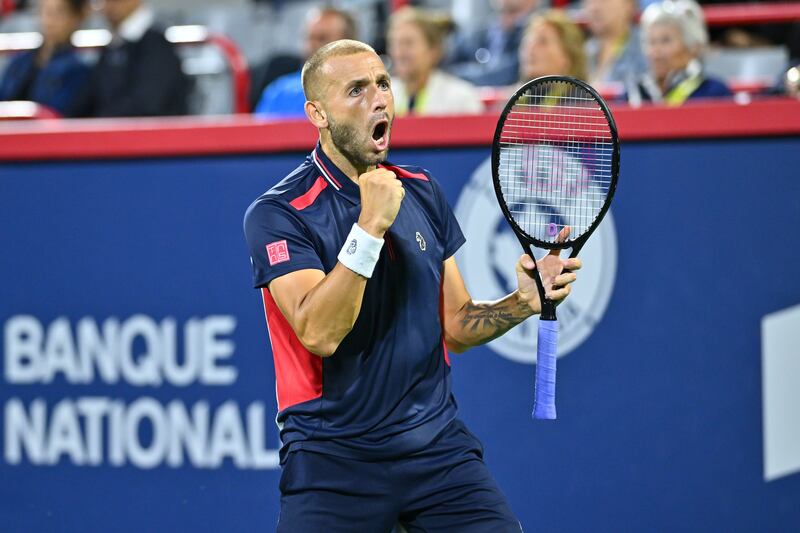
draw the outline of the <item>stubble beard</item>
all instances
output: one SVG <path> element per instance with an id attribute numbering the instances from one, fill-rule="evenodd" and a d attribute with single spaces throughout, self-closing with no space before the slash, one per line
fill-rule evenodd
<path id="1" fill-rule="evenodd" d="M 337 148 L 356 168 L 365 169 L 369 167 L 376 166 L 387 158 L 388 154 L 388 148 L 377 154 L 367 153 L 364 146 L 370 144 L 373 140 L 367 135 L 362 135 L 362 132 L 354 125 L 343 122 L 339 122 L 332 120 L 329 116 L 329 129 L 332 142 Z M 386 135 L 389 135 L 391 130 L 391 121 L 388 126 Z"/>

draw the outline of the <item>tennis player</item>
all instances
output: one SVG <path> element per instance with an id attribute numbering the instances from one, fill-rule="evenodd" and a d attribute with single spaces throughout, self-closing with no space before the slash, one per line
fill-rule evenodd
<path id="1" fill-rule="evenodd" d="M 262 291 L 275 365 L 282 466 L 279 532 L 388 532 L 399 522 L 410 532 L 518 532 L 522 529 L 483 461 L 483 447 L 458 418 L 451 386 L 448 350 L 458 352 L 494 339 L 541 309 L 529 257 L 523 255 L 517 263 L 518 290 L 496 302 L 473 302 L 452 255 L 466 241 L 439 185 L 427 170 L 387 162 L 394 111 L 390 76 L 371 46 L 345 39 L 320 48 L 306 63 L 302 72 L 306 115 L 319 132 L 319 143 L 299 167 L 254 202 L 246 213 L 244 227 L 251 254 L 255 286 Z M 582 265 L 578 259 L 563 260 L 553 252 L 538 264 L 550 298 L 561 301 L 569 294 L 575 271 Z"/>

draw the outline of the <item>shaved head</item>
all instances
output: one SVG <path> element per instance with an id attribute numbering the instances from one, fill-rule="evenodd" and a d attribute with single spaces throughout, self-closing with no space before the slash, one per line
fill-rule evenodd
<path id="1" fill-rule="evenodd" d="M 307 101 L 316 101 L 321 100 L 329 81 L 325 74 L 325 65 L 330 58 L 359 54 L 367 52 L 375 54 L 374 50 L 371 46 L 356 40 L 343 39 L 327 44 L 315 52 L 306 62 L 303 67 L 301 76 L 303 89 Z"/>

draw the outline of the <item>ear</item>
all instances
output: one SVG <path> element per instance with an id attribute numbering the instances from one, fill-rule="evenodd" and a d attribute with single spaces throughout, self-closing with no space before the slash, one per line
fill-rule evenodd
<path id="1" fill-rule="evenodd" d="M 305 113 L 311 123 L 318 129 L 323 129 L 328 127 L 327 115 L 318 101 L 306 101 L 304 107 Z"/>

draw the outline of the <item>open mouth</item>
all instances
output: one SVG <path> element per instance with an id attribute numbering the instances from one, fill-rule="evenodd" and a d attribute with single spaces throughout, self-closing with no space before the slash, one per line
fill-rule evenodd
<path id="1" fill-rule="evenodd" d="M 380 151 L 385 150 L 388 146 L 388 121 L 384 119 L 378 122 L 374 127 L 372 133 L 372 139 L 375 144 L 375 147 Z"/>

